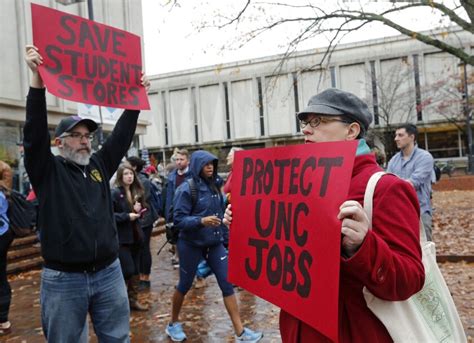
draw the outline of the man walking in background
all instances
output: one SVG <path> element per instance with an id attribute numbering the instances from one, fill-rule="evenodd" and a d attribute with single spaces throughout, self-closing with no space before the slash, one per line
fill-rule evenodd
<path id="1" fill-rule="evenodd" d="M 176 189 L 187 179 L 191 177 L 189 169 L 189 153 L 187 149 L 179 149 L 176 153 L 175 163 L 177 168 L 170 173 L 169 173 L 167 182 L 165 186 L 165 191 L 163 192 L 164 198 L 164 216 L 167 223 L 173 218 L 170 210 L 173 203 L 173 200 Z M 172 263 L 174 268 L 178 268 L 179 264 L 178 257 L 174 244 L 173 249 L 174 254 L 172 258 Z"/>
<path id="2" fill-rule="evenodd" d="M 418 131 L 416 126 L 412 124 L 406 124 L 399 126 L 395 133 L 395 142 L 400 151 L 389 160 L 387 171 L 395 174 L 409 182 L 416 190 L 420 206 L 420 214 L 427 240 L 432 241 L 432 221 L 431 192 L 431 187 L 434 162 L 432 155 L 428 152 L 418 147 L 417 142 Z"/>

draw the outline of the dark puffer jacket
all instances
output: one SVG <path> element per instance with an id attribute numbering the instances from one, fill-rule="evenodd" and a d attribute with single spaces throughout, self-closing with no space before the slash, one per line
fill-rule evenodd
<path id="1" fill-rule="evenodd" d="M 191 155 L 190 171 L 198 190 L 198 198 L 194 208 L 192 204 L 191 191 L 189 182 L 183 182 L 176 191 L 173 202 L 173 212 L 174 222 L 180 230 L 179 239 L 183 239 L 188 241 L 195 246 L 204 247 L 212 246 L 224 243 L 224 236 L 226 229 L 223 224 L 217 227 L 206 227 L 201 224 L 201 218 L 214 215 L 222 219 L 224 212 L 223 198 L 216 183 L 217 175 L 217 166 L 218 162 L 217 157 L 206 151 L 196 151 Z M 200 173 L 204 166 L 209 162 L 213 162 L 214 166 L 214 173 L 212 178 L 207 180 L 201 177 Z"/>

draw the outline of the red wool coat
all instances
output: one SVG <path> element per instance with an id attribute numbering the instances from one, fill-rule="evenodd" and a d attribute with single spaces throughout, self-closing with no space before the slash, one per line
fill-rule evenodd
<path id="1" fill-rule="evenodd" d="M 387 175 L 380 180 L 375 191 L 373 203 L 373 224 L 360 248 L 355 255 L 348 259 L 341 257 L 340 264 L 339 311 L 339 342 L 363 342 L 393 342 L 384 326 L 367 307 L 362 292 L 364 286 L 381 299 L 397 301 L 406 299 L 420 290 L 424 283 L 424 270 L 421 259 L 421 251 L 419 243 L 419 204 L 415 190 L 409 183 L 391 175 Z M 280 314 L 280 329 L 283 342 L 329 342 L 331 341 L 309 326 L 282 310 Z M 362 204 L 366 185 L 371 175 L 382 169 L 376 164 L 374 155 L 356 156 L 349 193 L 348 200 L 355 200 Z"/>

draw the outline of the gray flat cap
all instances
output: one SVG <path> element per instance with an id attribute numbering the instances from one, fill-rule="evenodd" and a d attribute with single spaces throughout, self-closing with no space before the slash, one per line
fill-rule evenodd
<path id="1" fill-rule="evenodd" d="M 307 115 L 312 113 L 329 115 L 346 116 L 360 124 L 363 132 L 367 132 L 369 126 L 372 121 L 372 115 L 369 110 L 367 104 L 360 99 L 355 95 L 349 92 L 334 88 L 329 88 L 318 94 L 311 97 L 306 108 L 297 114 L 299 120 L 303 120 Z"/>

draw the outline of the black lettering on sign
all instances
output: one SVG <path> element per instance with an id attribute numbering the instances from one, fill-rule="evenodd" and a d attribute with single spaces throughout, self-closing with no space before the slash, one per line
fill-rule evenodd
<path id="1" fill-rule="evenodd" d="M 265 170 L 264 168 L 265 168 L 263 161 L 261 159 L 257 159 L 255 162 L 255 166 L 253 183 L 252 194 L 260 194 L 262 193 L 263 183 L 263 178 Z M 258 186 L 258 191 L 257 189 Z"/>
<path id="2" fill-rule="evenodd" d="M 47 64 L 45 67 L 47 70 L 53 74 L 57 74 L 61 73 L 62 69 L 62 65 L 60 60 L 54 55 L 56 53 L 61 54 L 62 50 L 58 47 L 52 45 L 48 45 L 45 49 L 46 54 L 48 57 L 54 64 L 52 65 Z"/>
<path id="3" fill-rule="evenodd" d="M 98 56 L 98 72 L 99 78 L 103 79 L 107 77 L 109 74 L 109 64 L 107 60 L 107 59 L 102 56 Z"/>
<path id="4" fill-rule="evenodd" d="M 262 212 L 262 199 L 258 199 L 256 202 L 255 217 L 255 223 L 256 229 L 261 237 L 265 238 L 269 236 L 270 236 L 271 233 L 273 229 L 275 218 L 275 201 L 272 200 L 270 203 L 270 212 L 268 216 L 269 220 L 267 227 L 264 228 L 261 222 L 262 215 L 261 210 Z"/>
<path id="5" fill-rule="evenodd" d="M 309 268 L 311 267 L 313 259 L 307 250 L 303 250 L 299 258 L 298 262 L 298 266 L 301 273 L 303 277 L 303 284 L 299 283 L 297 286 L 297 292 L 301 297 L 306 298 L 309 296 L 311 288 L 312 281 L 309 272 Z"/>
<path id="6" fill-rule="evenodd" d="M 82 53 L 74 50 L 64 50 L 64 55 L 69 56 L 70 56 L 71 72 L 72 75 L 76 76 L 78 73 L 78 58 L 81 57 L 82 57 Z"/>
<path id="7" fill-rule="evenodd" d="M 254 164 L 252 159 L 247 157 L 243 159 L 243 174 L 241 188 L 240 195 L 246 195 L 247 184 L 247 180 L 253 175 L 253 168 Z"/>
<path id="8" fill-rule="evenodd" d="M 343 157 L 335 157 L 333 158 L 320 158 L 318 164 L 318 166 L 320 166 L 324 167 L 324 172 L 320 190 L 320 197 L 324 197 L 326 193 L 330 175 L 332 167 L 338 167 L 342 166 L 343 162 Z"/>
<path id="9" fill-rule="evenodd" d="M 60 75 L 58 78 L 58 82 L 66 89 L 59 89 L 58 91 L 61 95 L 65 97 L 69 97 L 73 95 L 73 89 L 72 87 L 68 85 L 67 81 L 71 81 L 72 80 L 72 76 L 68 75 Z"/>
<path id="10" fill-rule="evenodd" d="M 281 241 L 281 232 L 283 227 L 285 236 L 285 240 L 289 241 L 291 233 L 291 225 L 292 205 L 294 204 L 290 203 L 286 204 L 286 203 L 282 201 L 278 203 L 278 208 L 275 229 L 275 238 Z M 288 206 L 288 210 L 286 210 L 286 205 Z"/>
<path id="11" fill-rule="evenodd" d="M 118 72 L 116 66 L 118 62 L 119 61 L 113 60 L 115 59 L 111 59 L 109 60 L 110 66 L 110 80 L 113 82 L 119 82 L 119 80 L 116 76 L 116 75 Z"/>
<path id="12" fill-rule="evenodd" d="M 286 159 L 282 160 L 275 160 L 275 164 L 276 168 L 279 168 L 278 177 L 278 193 L 281 194 L 283 193 L 284 179 L 285 179 L 284 174 L 285 176 L 285 168 L 286 168 L 290 165 L 290 161 L 289 159 Z"/>
<path id="13" fill-rule="evenodd" d="M 132 64 L 131 67 L 134 73 L 133 74 L 135 79 L 134 82 L 136 85 L 140 85 L 141 83 L 141 79 L 142 67 L 139 65 Z"/>
<path id="14" fill-rule="evenodd" d="M 76 82 L 81 84 L 82 93 L 82 97 L 86 100 L 88 100 L 88 85 L 94 84 L 93 83 L 93 81 L 89 79 L 76 78 Z"/>
<path id="15" fill-rule="evenodd" d="M 55 37 L 59 42 L 65 45 L 74 45 L 76 41 L 76 39 L 75 30 L 68 25 L 69 21 L 75 24 L 77 21 L 77 19 L 73 17 L 69 16 L 65 15 L 67 16 L 62 16 L 60 19 L 60 26 L 70 35 L 66 35 L 65 37 L 59 35 Z"/>
<path id="16" fill-rule="evenodd" d="M 87 53 L 84 55 L 85 59 L 85 73 L 87 77 L 93 79 L 96 77 L 98 68 L 97 56 L 91 56 Z"/>
<path id="17" fill-rule="evenodd" d="M 125 33 L 123 32 L 117 31 L 113 31 L 112 36 L 112 52 L 117 55 L 120 56 L 124 57 L 126 56 L 125 52 L 119 50 L 119 47 L 121 47 L 122 43 L 121 39 L 125 37 Z"/>
<path id="18" fill-rule="evenodd" d="M 129 63 L 125 63 L 121 61 L 119 65 L 120 67 L 120 74 L 119 72 L 120 78 L 120 82 L 122 83 L 129 84 L 130 82 L 130 65 Z"/>
<path id="19" fill-rule="evenodd" d="M 94 86 L 93 89 L 93 93 L 96 100 L 103 103 L 107 95 L 106 93 L 106 89 L 102 82 L 98 81 Z"/>
<path id="20" fill-rule="evenodd" d="M 118 85 L 118 90 L 119 94 L 118 95 L 119 103 L 122 105 L 126 105 L 129 103 L 125 100 L 127 99 L 127 87 L 120 85 L 119 87 Z"/>
<path id="21" fill-rule="evenodd" d="M 299 159 L 296 158 L 291 160 L 290 182 L 289 189 L 289 194 L 297 194 L 298 192 L 298 188 L 296 184 L 295 185 L 295 180 L 298 176 L 298 173 L 296 172 L 296 168 L 299 167 L 300 163 L 300 159 Z"/>
<path id="22" fill-rule="evenodd" d="M 286 246 L 285 249 L 283 263 L 282 287 L 283 290 L 290 291 L 294 291 L 296 284 L 296 274 L 295 269 L 296 259 L 294 251 L 290 247 Z"/>
<path id="23" fill-rule="evenodd" d="M 129 93 L 132 98 L 131 102 L 130 100 L 129 103 L 131 105 L 138 105 L 139 103 L 138 92 L 139 94 L 139 88 L 135 87 L 130 87 L 129 89 Z"/>
<path id="24" fill-rule="evenodd" d="M 301 247 L 302 247 L 306 244 L 308 237 L 308 232 L 305 228 L 301 234 L 301 236 L 298 232 L 298 221 L 299 215 L 301 212 L 305 214 L 305 216 L 308 216 L 309 212 L 309 210 L 308 206 L 304 203 L 298 203 L 295 209 L 294 215 L 293 218 L 293 229 L 295 242 Z"/>
<path id="25" fill-rule="evenodd" d="M 264 179 L 263 183 L 264 185 L 264 192 L 267 196 L 271 192 L 273 184 L 273 166 L 271 161 L 268 161 L 265 167 Z"/>
<path id="26" fill-rule="evenodd" d="M 97 46 L 93 36 L 90 30 L 88 23 L 84 22 L 84 21 L 80 23 L 79 41 L 79 45 L 82 49 L 83 48 L 85 47 L 85 43 L 88 42 L 90 43 L 90 47 L 95 51 L 98 51 Z"/>
<path id="27" fill-rule="evenodd" d="M 310 193 L 312 189 L 312 184 L 310 181 L 306 187 L 305 187 L 304 183 L 305 173 L 309 167 L 313 172 L 316 168 L 316 158 L 314 157 L 308 157 L 303 164 L 301 171 L 300 180 L 300 191 L 303 196 L 308 196 Z"/>
<path id="28" fill-rule="evenodd" d="M 110 29 L 106 28 L 104 32 L 104 36 L 102 37 L 98 26 L 94 24 L 92 24 L 92 27 L 94 31 L 99 46 L 101 51 L 104 52 L 107 50 L 108 43 L 110 35 Z"/>
<path id="29" fill-rule="evenodd" d="M 111 104 L 116 104 L 118 103 L 116 94 L 117 90 L 117 86 L 115 84 L 108 82 L 107 85 L 107 102 Z"/>
<path id="30" fill-rule="evenodd" d="M 250 259 L 248 258 L 245 259 L 245 269 L 247 274 L 251 279 L 256 280 L 260 277 L 262 269 L 263 261 L 263 249 L 268 249 L 269 243 L 265 240 L 249 238 L 248 245 L 256 248 L 256 255 L 255 268 L 253 269 L 250 264 Z"/>
<path id="31" fill-rule="evenodd" d="M 271 247 L 269 251 L 267 259 L 266 272 L 269 283 L 274 286 L 279 284 L 281 279 L 282 273 L 282 258 L 281 253 L 279 248 L 276 244 Z"/>

